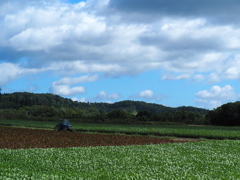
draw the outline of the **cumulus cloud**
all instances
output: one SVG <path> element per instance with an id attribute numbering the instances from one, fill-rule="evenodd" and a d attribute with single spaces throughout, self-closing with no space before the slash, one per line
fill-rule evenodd
<path id="1" fill-rule="evenodd" d="M 31 6 L 21 10 L 17 11 L 15 14 L 6 16 L 5 21 L 5 28 L 15 28 L 15 33 L 9 40 L 9 45 L 19 51 L 42 51 L 49 51 L 49 49 L 63 45 L 69 42 L 69 43 L 74 39 L 75 42 L 78 41 L 78 45 L 94 42 L 98 40 L 99 36 L 105 29 L 105 23 L 99 18 L 90 14 L 80 11 L 83 8 L 76 6 L 79 8 L 74 9 L 70 6 L 61 6 L 57 5 L 53 6 L 48 6 L 48 4 L 39 7 L 35 7 Z"/>
<path id="2" fill-rule="evenodd" d="M 0 59 L 5 59 L 8 57 L 9 61 L 20 59 L 26 56 L 28 60 L 27 65 L 31 68 L 52 66 L 59 67 L 58 71 L 63 73 L 67 69 L 71 69 L 71 73 L 90 73 L 101 72 L 111 75 L 111 71 L 120 75 L 131 75 L 154 69 L 163 69 L 170 72 L 191 73 L 198 71 L 198 73 L 215 71 L 218 76 L 223 66 L 225 61 L 234 55 L 236 51 L 240 46 L 240 35 L 238 26 L 224 25 L 219 24 L 214 25 L 204 16 L 200 12 L 197 17 L 194 8 L 201 12 L 214 12 L 218 8 L 237 6 L 239 3 L 232 1 L 225 3 L 221 1 L 217 7 L 213 6 L 214 2 L 198 2 L 199 6 L 187 0 L 184 1 L 188 6 L 181 2 L 150 1 L 150 2 L 141 1 L 109 0 L 102 1 L 96 0 L 91 0 L 74 4 L 68 4 L 57 0 L 52 2 L 44 1 L 32 1 L 30 4 L 25 1 L 21 4 L 21 9 L 17 7 L 18 2 L 14 1 L 1 4 L 13 10 L 2 13 L 0 24 L 2 28 L 0 38 L 0 52 L 5 52 L 0 54 Z M 136 12 L 152 16 L 152 12 L 157 6 L 158 11 L 154 13 L 160 12 L 165 15 L 150 22 L 135 22 L 127 23 L 123 20 L 119 21 L 119 17 L 125 17 L 122 13 L 118 14 L 115 12 L 129 9 L 132 12 Z M 235 74 L 229 72 L 235 72 L 234 66 L 230 66 L 228 72 L 228 78 L 236 78 Z M 187 15 L 184 9 L 188 7 L 192 10 L 187 14 L 192 14 L 191 18 L 183 18 Z M 111 12 L 113 16 L 109 16 L 102 11 L 103 9 L 107 12 Z M 239 12 L 232 11 L 228 14 L 232 15 Z M 227 10 L 223 10 L 222 17 Z M 168 15 L 176 13 L 173 17 Z M 226 52 L 218 55 L 220 51 Z M 134 16 L 134 13 L 127 16 Z M 141 12 L 142 8 L 146 12 Z M 181 16 L 176 16 L 176 14 L 181 14 Z M 164 9 L 170 9 L 166 12 Z M 219 67 L 215 67 L 217 63 Z M 216 14 L 217 17 L 221 15 Z"/>
<path id="3" fill-rule="evenodd" d="M 84 76 L 69 78 L 71 77 L 66 77 L 61 79 L 57 81 L 52 83 L 51 90 L 51 91 L 53 94 L 57 94 L 65 96 L 69 96 L 81 94 L 85 92 L 85 87 L 81 86 L 70 87 L 71 85 L 75 85 L 81 83 L 91 82 L 95 81 L 99 79 L 98 75 L 82 75 Z"/>
<path id="4" fill-rule="evenodd" d="M 75 97 L 71 98 L 73 101 L 81 102 L 85 102 L 85 103 L 89 101 L 88 99 L 84 98 L 78 98 Z"/>
<path id="5" fill-rule="evenodd" d="M 86 75 L 82 76 L 73 78 L 66 77 L 59 80 L 60 81 L 55 82 L 55 85 L 71 85 L 81 83 L 89 82 L 93 82 L 99 79 L 98 75 Z"/>
<path id="6" fill-rule="evenodd" d="M 7 63 L 0 63 L 0 86 L 2 86 L 8 83 L 18 79 L 24 76 L 38 73 L 46 71 L 46 69 L 29 69 L 21 67 L 19 64 Z"/>
<path id="7" fill-rule="evenodd" d="M 122 96 L 118 93 L 108 94 L 104 91 L 100 91 L 98 95 L 95 96 L 95 99 L 98 100 L 114 100 L 119 98 Z"/>
<path id="8" fill-rule="evenodd" d="M 9 42 L 12 47 L 18 51 L 25 51 L 23 50 L 32 51 L 44 50 L 46 51 L 50 48 L 55 46 L 60 45 L 60 40 L 57 36 L 56 32 L 56 29 L 46 28 L 44 29 L 28 29 L 16 35 L 9 39 Z M 44 38 L 44 42 L 43 40 Z"/>
<path id="9" fill-rule="evenodd" d="M 205 76 L 201 74 L 197 74 L 193 76 L 192 79 L 193 82 L 199 82 L 204 80 L 205 78 Z"/>
<path id="10" fill-rule="evenodd" d="M 120 93 L 116 93 L 108 94 L 108 93 L 104 91 L 100 91 L 98 94 L 93 97 L 89 98 L 82 97 L 82 98 L 75 97 L 71 98 L 73 101 L 84 102 L 96 102 L 94 101 L 106 102 L 111 103 L 116 100 L 120 98 L 121 98 L 121 97 Z"/>
<path id="11" fill-rule="evenodd" d="M 180 80 L 187 79 L 191 76 L 187 74 L 182 74 L 180 75 L 175 75 L 177 76 L 171 75 L 165 75 L 160 79 L 165 80 Z"/>
<path id="12" fill-rule="evenodd" d="M 196 82 L 207 80 L 209 84 L 231 79 L 240 79 L 240 63 L 239 59 L 240 37 L 239 10 L 240 4 L 239 0 L 223 0 L 201 1 L 183 0 L 179 1 L 153 0 L 92 0 L 71 4 L 66 0 L 34 0 L 30 1 L 26 0 L 0 1 L 0 25 L 1 29 L 0 38 L 0 76 L 0 85 L 4 85 L 26 75 L 40 73 L 46 71 L 64 76 L 52 84 L 51 91 L 61 95 L 69 95 L 85 93 L 85 88 L 76 84 L 87 82 L 93 82 L 105 78 L 112 78 L 124 76 L 131 76 L 153 70 L 159 70 L 163 80 L 177 80 L 190 79 Z M 161 100 L 164 96 L 155 94 L 149 89 L 131 97 L 138 99 Z M 98 98 L 113 99 L 118 95 L 112 96 L 103 91 L 96 96 Z M 20 60 L 26 58 L 25 63 Z M 198 98 L 199 101 L 207 98 Z"/>
<path id="13" fill-rule="evenodd" d="M 65 62 L 56 63 L 52 63 L 49 67 L 54 70 L 60 70 L 60 74 L 61 73 L 65 75 L 72 75 L 80 73 L 94 73 L 99 72 L 105 74 L 105 75 L 124 74 L 125 71 L 129 71 L 128 70 L 127 68 L 124 68 L 117 64 L 109 64 L 101 63 L 103 64 L 97 63 L 91 63 L 84 61 L 74 61 L 70 63 L 67 61 L 63 61 Z"/>
<path id="14" fill-rule="evenodd" d="M 82 86 L 71 87 L 68 85 L 57 85 L 56 83 L 52 83 L 51 90 L 50 88 L 51 92 L 51 93 L 60 95 L 65 96 L 71 96 L 81 94 L 85 92 L 85 88 Z"/>
<path id="15" fill-rule="evenodd" d="M 152 92 L 154 91 L 148 90 L 143 90 L 145 91 L 141 91 L 139 94 L 139 97 L 144 98 L 152 98 L 154 93 Z"/>
<path id="16" fill-rule="evenodd" d="M 205 19 L 196 19 L 192 20 L 180 19 L 170 19 L 166 21 L 163 20 L 161 25 L 158 29 L 154 28 L 150 29 L 146 32 L 140 37 L 140 43 L 148 45 L 154 45 L 164 50 L 173 51 L 180 50 L 178 51 L 189 50 L 193 50 L 204 51 L 214 49 L 221 49 L 224 44 L 221 44 L 221 40 L 216 34 L 217 29 L 207 26 L 207 23 Z M 207 34 L 203 32 L 208 32 Z M 219 29 L 219 33 L 221 33 L 220 31 Z"/>
<path id="17" fill-rule="evenodd" d="M 226 1 L 222 0 L 202 1 L 182 0 L 178 1 L 172 0 L 164 1 L 166 0 L 147 0 L 149 1 L 141 0 L 130 0 L 132 1 L 124 0 L 110 0 L 109 6 L 119 12 L 124 13 L 131 13 L 149 15 L 149 14 L 154 17 L 169 16 L 176 17 L 176 16 L 192 18 L 201 16 L 210 18 L 218 22 L 226 23 L 230 21 L 237 22 L 237 18 L 240 14 L 238 10 L 239 6 L 239 0 L 232 0 Z"/>
<path id="18" fill-rule="evenodd" d="M 208 108 L 210 109 L 215 108 L 222 105 L 223 104 L 230 101 L 235 101 L 239 100 L 240 96 L 240 95 L 235 92 L 233 87 L 231 85 L 227 85 L 223 87 L 217 86 L 213 86 L 210 90 L 206 90 L 200 91 L 199 92 L 195 94 L 196 98 L 196 102 L 200 104 L 203 108 Z"/>
<path id="19" fill-rule="evenodd" d="M 8 82 L 12 81 L 18 78 L 19 78 L 19 76 L 23 75 L 22 72 L 23 74 L 23 69 L 20 68 L 16 65 L 8 63 L 2 63 L 0 67 L 0 84 L 1 86 Z"/>
<path id="20" fill-rule="evenodd" d="M 144 90 L 138 93 L 139 94 L 134 94 L 130 96 L 130 99 L 139 100 L 152 100 L 158 102 L 156 101 L 160 101 L 166 97 L 165 95 L 161 94 L 156 94 L 151 90 Z"/>
<path id="21" fill-rule="evenodd" d="M 235 54 L 237 55 L 233 56 L 233 58 L 229 59 L 231 60 L 227 62 L 225 66 L 225 68 L 222 74 L 222 76 L 223 76 L 227 79 L 235 79 L 239 80 L 240 78 L 240 70 L 239 72 L 240 66 L 240 54 Z"/>

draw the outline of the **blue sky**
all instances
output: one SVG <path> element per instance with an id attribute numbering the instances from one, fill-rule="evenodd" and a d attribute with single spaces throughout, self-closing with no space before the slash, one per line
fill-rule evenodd
<path id="1" fill-rule="evenodd" d="M 213 109 L 225 103 L 238 101 L 240 97 L 240 87 L 239 83 L 240 77 L 240 23 L 238 19 L 240 15 L 240 2 L 236 0 L 222 1 L 223 0 L 201 1 L 183 0 L 179 1 L 153 0 L 88 0 L 84 1 L 74 0 L 32 0 L 30 4 L 28 0 L 0 1 L 0 24 L 1 28 L 0 41 L 0 85 L 2 93 L 21 92 L 48 93 L 56 94 L 82 102 L 107 102 L 111 103 L 124 100 L 132 100 L 156 103 L 172 107 L 183 106 L 192 106 Z"/>

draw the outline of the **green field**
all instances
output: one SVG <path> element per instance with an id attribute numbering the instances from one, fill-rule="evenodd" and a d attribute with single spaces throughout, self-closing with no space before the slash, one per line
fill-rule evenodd
<path id="1" fill-rule="evenodd" d="M 0 179 L 7 180 L 30 180 L 28 179 L 37 180 L 68 180 L 76 179 L 91 180 L 134 179 L 138 180 L 163 179 L 180 179 L 213 180 L 211 179 L 234 180 L 239 179 L 240 175 L 240 140 L 209 140 L 200 142 L 176 143 L 168 144 L 132 146 L 83 147 L 56 148 L 40 149 L 0 149 Z M 88 124 L 72 121 L 73 129 L 80 131 L 118 133 L 124 133 L 167 136 L 227 139 L 240 139 L 240 127 L 224 127 L 202 126 L 175 126 L 125 125 Z M 33 127 L 51 129 L 55 126 L 56 122 L 50 122 L 19 120 L 0 120 L 0 125 Z"/>
<path id="2" fill-rule="evenodd" d="M 222 139 L 240 139 L 240 127 L 234 127 L 212 126 L 198 126 L 164 125 L 127 125 L 105 124 L 90 124 L 73 121 L 71 123 L 73 126 L 74 130 L 79 131 L 95 132 L 114 133 L 120 133 L 135 134 L 148 135 L 169 136 L 182 137 L 199 138 Z M 57 122 L 47 121 L 40 121 L 18 120 L 0 120 L 0 125 L 5 125 L 33 127 L 42 128 L 53 129 Z"/>
<path id="3" fill-rule="evenodd" d="M 166 144 L 156 145 L 131 146 L 103 147 L 71 148 L 30 149 L 22 149 L 14 150 L 4 149 L 0 150 L 0 179 L 4 179 L 18 180 L 27 179 L 39 180 L 44 179 L 48 180 L 59 179 L 79 179 L 90 180 L 134 179 L 141 180 L 152 179 L 202 179 L 206 180 L 211 179 L 220 179 L 235 180 L 240 178 L 240 155 L 240 141 L 226 140 L 210 141 L 199 142 Z"/>

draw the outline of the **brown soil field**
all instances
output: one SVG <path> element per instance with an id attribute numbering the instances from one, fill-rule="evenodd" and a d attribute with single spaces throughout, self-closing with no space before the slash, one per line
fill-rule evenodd
<path id="1" fill-rule="evenodd" d="M 120 135 L 110 134 L 95 134 L 75 132 L 57 132 L 52 130 L 35 129 L 23 128 L 4 126 L 0 126 L 0 150 L 5 148 L 10 149 L 15 149 L 38 148 L 45 148 L 68 147 L 76 147 L 99 146 L 109 146 L 132 145 L 157 144 L 170 143 L 185 142 L 189 142 L 188 140 L 180 139 L 179 140 L 175 139 L 167 139 L 155 137 L 141 136 Z"/>

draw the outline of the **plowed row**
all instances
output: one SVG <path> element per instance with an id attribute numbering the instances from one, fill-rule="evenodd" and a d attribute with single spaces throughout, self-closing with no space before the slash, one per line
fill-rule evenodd
<path id="1" fill-rule="evenodd" d="M 0 149 L 6 148 L 10 149 L 41 148 L 66 147 L 76 147 L 99 146 L 108 146 L 131 145 L 137 145 L 152 144 L 171 143 L 182 142 L 186 142 L 185 140 L 181 140 L 177 141 L 172 139 L 168 139 L 156 138 L 144 136 L 131 136 L 125 135 L 103 134 L 94 134 L 74 132 L 57 132 L 48 130 L 34 129 L 21 128 L 0 126 Z"/>

